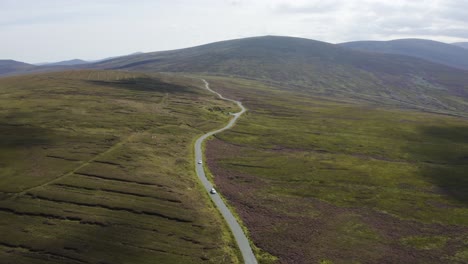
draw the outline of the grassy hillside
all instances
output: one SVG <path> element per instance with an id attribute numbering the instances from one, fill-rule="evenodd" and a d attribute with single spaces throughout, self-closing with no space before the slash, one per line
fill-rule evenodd
<path id="1" fill-rule="evenodd" d="M 235 263 L 239 261 L 235 244 L 223 222 L 199 184 L 193 171 L 192 142 L 196 136 L 223 125 L 226 121 L 232 105 L 219 100 L 204 90 L 201 81 L 172 77 L 120 72 L 96 71 L 75 71 L 4 78 L 0 80 L 0 263 L 225 263 Z"/>
<path id="2" fill-rule="evenodd" d="M 418 39 L 397 39 L 399 40 L 383 41 L 360 41 L 350 42 L 339 44 L 341 46 L 358 50 L 372 52 L 404 55 L 416 57 L 437 63 L 444 64 L 449 66 L 468 70 L 468 50 L 458 46 L 430 40 Z"/>
<path id="3" fill-rule="evenodd" d="M 29 64 L 12 60 L 0 60 L 0 76 L 11 74 L 13 73 L 25 71 L 34 69 L 37 67 L 36 66 Z"/>
<path id="4" fill-rule="evenodd" d="M 219 134 L 207 144 L 207 163 L 214 175 L 217 187 L 235 207 L 247 227 L 256 245 L 279 258 L 282 263 L 468 263 L 468 180 L 466 172 L 468 168 L 468 120 L 441 115 L 309 96 L 271 87 L 251 81 L 222 78 L 210 78 L 211 88 L 228 96 L 241 100 L 249 110 L 233 129 Z"/>
<path id="5" fill-rule="evenodd" d="M 408 108 L 416 108 L 455 115 L 468 116 L 468 70 L 457 69 L 418 58 L 400 55 L 363 52 L 328 43 L 307 39 L 287 37 L 266 36 L 224 41 L 185 49 L 130 55 L 99 62 L 91 65 L 61 66 L 43 66 L 33 71 L 57 71 L 72 67 L 81 68 L 91 67 L 105 69 L 153 72 L 175 72 L 206 73 L 227 76 L 237 76 L 261 81 L 295 91 L 299 91 L 318 96 L 329 96 L 343 99 L 347 98 Z M 465 50 L 446 44 L 412 40 L 405 54 L 431 56 L 462 63 L 467 54 Z M 438 45 L 444 45 L 441 49 Z"/>
<path id="6" fill-rule="evenodd" d="M 204 72 L 212 74 L 240 76 L 260 80 L 269 83 L 279 84 L 286 89 L 305 92 L 310 94 L 343 98 L 349 98 L 408 107 L 425 108 L 429 110 L 457 114 L 468 114 L 468 72 L 406 56 L 367 53 L 352 50 L 332 44 L 307 39 L 267 36 L 219 42 L 191 48 L 172 51 L 151 53 L 123 57 L 99 63 L 94 66 L 101 68 L 155 72 L 153 71 L 174 72 Z"/>

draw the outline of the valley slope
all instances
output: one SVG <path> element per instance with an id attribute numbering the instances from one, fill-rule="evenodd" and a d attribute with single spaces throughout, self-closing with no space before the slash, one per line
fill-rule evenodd
<path id="1" fill-rule="evenodd" d="M 12 60 L 0 60 L 0 76 L 5 75 L 19 73 L 37 68 L 36 66 L 29 64 Z"/>
<path id="2" fill-rule="evenodd" d="M 228 112 L 235 111 L 234 105 L 217 99 L 204 89 L 201 81 L 178 77 L 111 71 L 91 71 L 87 70 L 0 78 L 0 263 L 74 263 L 239 263 L 236 245 L 222 219 L 204 192 L 193 170 L 192 141 L 198 136 L 221 126 L 229 119 Z"/>
<path id="3" fill-rule="evenodd" d="M 455 45 L 463 48 L 468 49 L 468 42 L 458 42 L 456 43 L 452 43 L 452 45 Z"/>
<path id="4" fill-rule="evenodd" d="M 98 63 L 92 66 L 105 69 L 119 69 L 151 72 L 155 71 L 205 73 L 254 79 L 281 86 L 285 89 L 304 92 L 310 94 L 359 100 L 402 107 L 425 109 L 445 113 L 467 115 L 468 111 L 468 71 L 458 69 L 416 58 L 406 56 L 382 54 L 356 51 L 336 45 L 307 39 L 285 37 L 267 36 L 219 42 L 180 50 L 150 53 L 123 57 Z"/>
<path id="5" fill-rule="evenodd" d="M 466 173 L 468 169 L 468 123 L 466 119 L 402 109 L 372 105 L 328 98 L 310 96 L 273 87 L 254 81 L 215 77 L 207 77 L 213 88 L 231 98 L 242 101 L 248 111 L 233 129 L 215 136 L 207 145 L 207 161 L 218 190 L 233 204 L 247 228 L 255 245 L 279 258 L 280 263 L 468 263 L 468 179 Z M 276 263 L 270 259 L 259 256 L 263 263 Z"/>
<path id="6" fill-rule="evenodd" d="M 383 41 L 357 41 L 338 44 L 341 46 L 357 50 L 380 53 L 403 55 L 419 58 L 457 68 L 468 70 L 468 50 L 458 46 L 435 41 L 420 39 L 397 39 L 399 40 Z"/>
<path id="7" fill-rule="evenodd" d="M 179 50 L 130 55 L 88 65 L 92 70 L 42 74 L 0 79 L 3 121 L 2 148 L 1 210 L 5 237 L 0 242 L 7 261 L 19 256 L 24 263 L 39 256 L 73 258 L 92 263 L 118 259 L 151 263 L 155 256 L 161 261 L 186 262 L 237 262 L 239 257 L 232 250 L 232 241 L 196 181 L 190 163 L 192 138 L 225 123 L 233 107 L 200 90 L 199 78 L 207 78 L 213 90 L 243 103 L 247 111 L 232 130 L 216 135 L 206 145 L 207 164 L 217 188 L 233 207 L 248 230 L 261 263 L 460 263 L 467 263 L 468 225 L 468 184 L 466 176 L 468 151 L 468 71 L 410 56 L 361 51 L 323 42 L 298 38 L 267 36 L 225 41 Z M 51 229 L 73 236 L 52 243 L 40 244 Z M 94 249 L 82 241 L 89 241 L 100 246 Z M 125 234 L 135 235 L 139 240 L 124 238 Z"/>

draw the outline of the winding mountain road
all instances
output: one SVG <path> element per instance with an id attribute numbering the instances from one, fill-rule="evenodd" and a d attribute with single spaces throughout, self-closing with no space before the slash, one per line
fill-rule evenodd
<path id="1" fill-rule="evenodd" d="M 209 194 L 212 200 L 225 219 L 232 232 L 233 235 L 238 245 L 243 257 L 244 263 L 249 264 L 256 264 L 257 261 L 247 238 L 235 217 L 218 194 Z M 205 134 L 196 140 L 195 147 L 195 159 L 196 161 L 195 166 L 197 175 L 207 192 L 209 193 L 213 185 L 206 177 L 203 164 L 198 164 L 198 161 L 203 160 L 202 143 L 209 137 L 215 134 L 231 128 L 242 114 L 246 111 L 241 102 L 226 98 L 220 94 L 210 89 L 209 84 L 206 80 L 202 79 L 205 84 L 205 88 L 211 92 L 219 96 L 219 98 L 236 103 L 241 109 L 241 111 L 232 115 L 234 116 L 226 126 L 220 129 Z"/>

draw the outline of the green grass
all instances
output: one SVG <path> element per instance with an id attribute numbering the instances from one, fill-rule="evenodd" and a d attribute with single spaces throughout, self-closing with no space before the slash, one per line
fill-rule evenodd
<path id="1" fill-rule="evenodd" d="M 414 236 L 410 237 L 406 237 L 401 239 L 402 244 L 403 244 L 410 247 L 421 250 L 426 250 L 439 249 L 446 245 L 448 238 L 441 236 Z"/>
<path id="2" fill-rule="evenodd" d="M 454 252 L 440 243 L 427 250 L 412 255 L 417 248 L 406 247 L 415 241 L 405 239 L 409 237 L 444 237 L 454 250 L 464 248 L 459 238 L 466 232 L 468 224 L 468 158 L 468 121 L 465 119 L 410 110 L 402 110 L 344 100 L 339 101 L 324 97 L 314 97 L 277 89 L 252 81 L 214 77 L 209 79 L 212 87 L 229 97 L 241 99 L 249 110 L 233 129 L 219 134 L 207 149 L 217 167 L 213 168 L 220 190 L 237 208 L 251 233 L 254 242 L 265 250 L 286 262 L 325 259 L 338 263 L 349 261 L 378 262 L 386 257 L 396 261 L 419 261 L 435 264 Z M 400 242 L 401 238 L 408 243 L 403 246 Z M 274 226 L 267 229 L 263 226 Z"/>
<path id="3" fill-rule="evenodd" d="M 447 261 L 449 261 L 453 263 L 464 263 L 468 262 L 468 250 L 466 249 L 458 252 L 452 257 L 447 258 Z"/>
<path id="4" fill-rule="evenodd" d="M 0 221 L 0 263 L 170 263 L 239 263 L 239 254 L 229 231 L 197 181 L 193 170 L 192 143 L 195 137 L 225 124 L 234 106 L 218 99 L 202 89 L 202 81 L 166 75 L 150 75 L 113 71 L 75 71 L 4 78 L 0 79 Z"/>

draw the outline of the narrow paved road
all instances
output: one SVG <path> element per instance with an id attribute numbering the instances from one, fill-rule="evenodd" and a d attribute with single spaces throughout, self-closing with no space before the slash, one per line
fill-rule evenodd
<path id="1" fill-rule="evenodd" d="M 206 89 L 213 93 L 217 94 L 221 99 L 233 102 L 237 104 L 241 108 L 240 112 L 233 114 L 234 116 L 226 126 L 218 130 L 207 133 L 196 140 L 195 147 L 195 163 L 197 175 L 204 187 L 219 210 L 225 219 L 233 234 L 242 254 L 245 264 L 256 264 L 257 261 L 248 240 L 239 224 L 231 212 L 218 194 L 210 194 L 209 192 L 213 185 L 206 177 L 203 164 L 197 164 L 200 160 L 204 161 L 202 150 L 202 144 L 205 139 L 215 134 L 231 128 L 239 117 L 246 111 L 241 102 L 226 98 L 220 94 L 210 89 L 209 84 L 206 80 L 202 79 L 205 84 Z"/>

